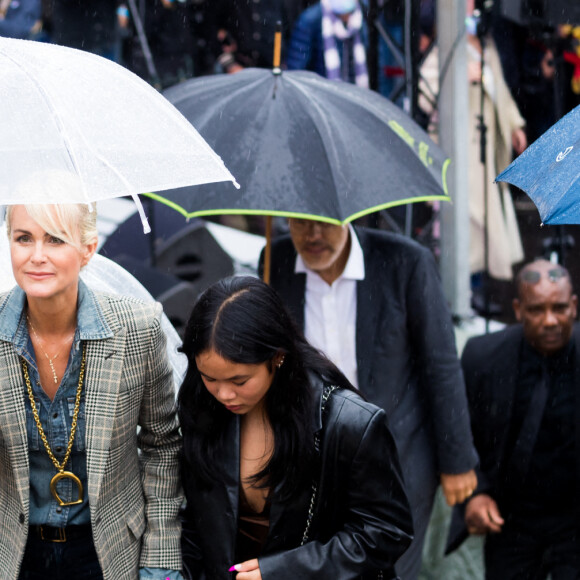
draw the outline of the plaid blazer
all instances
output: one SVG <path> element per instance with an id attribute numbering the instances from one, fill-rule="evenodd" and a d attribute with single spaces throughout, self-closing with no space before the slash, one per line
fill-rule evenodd
<path id="1" fill-rule="evenodd" d="M 181 569 L 180 528 L 177 515 L 182 502 L 178 461 L 181 445 L 176 415 L 172 373 L 165 351 L 165 336 L 161 329 L 159 304 L 146 304 L 131 298 L 96 294 L 105 320 L 114 334 L 112 338 L 86 341 L 86 366 L 85 391 L 88 494 L 94 542 L 105 580 L 137 580 L 139 567 Z M 8 295 L 0 296 L 0 579 L 9 580 L 17 578 L 27 539 L 29 515 L 29 466 L 25 408 L 26 389 L 18 356 L 12 343 L 2 330 L 2 319 Z"/>

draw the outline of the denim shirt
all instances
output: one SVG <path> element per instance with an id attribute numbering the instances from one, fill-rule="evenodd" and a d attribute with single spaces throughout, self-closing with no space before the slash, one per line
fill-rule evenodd
<path id="1" fill-rule="evenodd" d="M 79 282 L 77 325 L 66 369 L 54 399 L 50 400 L 40 385 L 35 355 L 27 328 L 25 308 L 25 293 L 17 287 L 10 298 L 10 315 L 6 331 L 13 335 L 13 343 L 18 354 L 26 360 L 36 407 L 51 450 L 59 462 L 63 460 L 69 440 L 83 350 L 82 341 L 88 339 L 95 340 L 111 337 L 113 333 L 106 323 L 94 296 L 83 283 Z M 30 467 L 30 525 L 41 524 L 58 527 L 91 523 L 88 502 L 86 457 L 85 448 L 85 389 L 83 388 L 76 430 L 71 454 L 64 468 L 78 477 L 83 484 L 83 504 L 61 507 L 50 491 L 50 483 L 57 470 L 47 453 L 34 420 L 28 394 L 24 391 Z M 57 492 L 64 501 L 76 500 L 79 492 L 76 484 L 69 478 L 60 480 L 57 486 Z"/>

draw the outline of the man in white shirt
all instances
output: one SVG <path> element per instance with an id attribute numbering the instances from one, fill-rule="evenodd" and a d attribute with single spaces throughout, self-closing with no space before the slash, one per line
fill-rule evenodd
<path id="1" fill-rule="evenodd" d="M 441 483 L 447 502 L 451 505 L 461 502 L 471 495 L 477 484 L 474 468 L 477 462 L 470 429 L 464 383 L 455 347 L 452 319 L 442 292 L 436 265 L 429 250 L 406 238 L 392 233 L 301 219 L 289 219 L 290 235 L 274 241 L 272 249 L 271 284 L 279 292 L 310 342 L 325 352 L 368 399 L 386 410 L 399 453 L 414 521 L 415 538 L 409 549 L 397 564 L 397 574 L 406 580 L 414 580 L 420 571 L 422 547 L 437 484 Z"/>

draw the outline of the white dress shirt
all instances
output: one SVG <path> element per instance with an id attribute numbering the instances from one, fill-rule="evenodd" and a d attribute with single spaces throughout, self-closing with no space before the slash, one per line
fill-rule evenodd
<path id="1" fill-rule="evenodd" d="M 365 278 L 364 259 L 362 249 L 353 228 L 349 225 L 351 244 L 349 256 L 344 271 L 330 286 L 317 273 L 307 268 L 298 253 L 295 266 L 295 273 L 306 273 L 305 310 L 305 336 L 311 344 L 326 354 L 340 369 L 354 386 L 358 388 L 356 353 L 356 282 Z"/>

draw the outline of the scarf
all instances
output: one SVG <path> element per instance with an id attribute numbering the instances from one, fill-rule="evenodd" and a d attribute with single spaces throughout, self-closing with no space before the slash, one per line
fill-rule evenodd
<path id="1" fill-rule="evenodd" d="M 355 11 L 351 13 L 345 26 L 340 18 L 331 11 L 329 0 L 321 0 L 322 16 L 322 34 L 324 46 L 324 58 L 327 78 L 331 80 L 348 80 L 348 72 L 345 79 L 341 77 L 341 59 L 337 47 L 337 39 L 344 40 L 352 38 L 353 42 L 352 48 L 353 52 L 354 72 L 356 86 L 369 87 L 366 60 L 366 52 L 361 40 L 360 34 L 363 20 L 361 8 L 358 2 Z M 348 70 L 348 63 L 345 63 L 345 69 Z"/>

